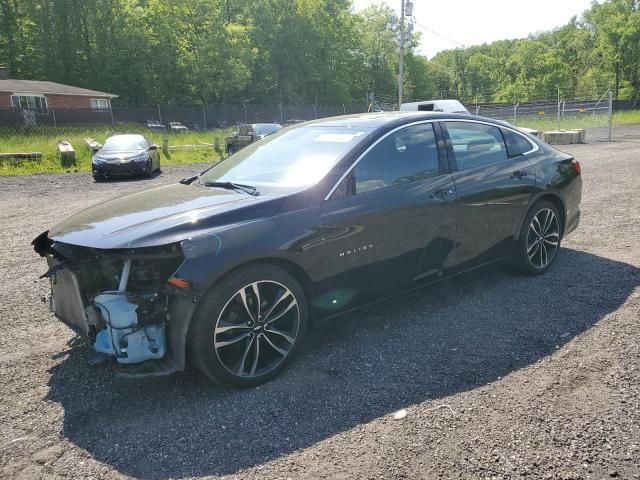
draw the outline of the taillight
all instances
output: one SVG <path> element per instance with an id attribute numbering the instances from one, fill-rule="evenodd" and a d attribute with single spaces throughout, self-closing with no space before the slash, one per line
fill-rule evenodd
<path id="1" fill-rule="evenodd" d="M 571 162 L 573 166 L 575 171 L 577 174 L 581 174 L 581 165 L 579 161 L 575 159 L 574 158 Z"/>

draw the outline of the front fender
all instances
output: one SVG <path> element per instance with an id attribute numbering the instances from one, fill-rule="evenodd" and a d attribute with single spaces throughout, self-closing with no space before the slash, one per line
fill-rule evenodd
<path id="1" fill-rule="evenodd" d="M 183 369 L 185 364 L 187 336 L 193 316 L 203 296 L 230 271 L 243 265 L 258 261 L 279 260 L 294 265 L 299 271 L 303 271 L 312 283 L 326 279 L 328 272 L 324 230 L 322 226 L 319 206 L 305 209 L 230 227 L 223 230 L 212 231 L 183 241 L 181 244 L 185 260 L 172 276 L 187 281 L 189 286 L 175 295 L 170 311 L 172 322 L 169 331 L 169 342 L 172 359 L 179 368 Z"/>

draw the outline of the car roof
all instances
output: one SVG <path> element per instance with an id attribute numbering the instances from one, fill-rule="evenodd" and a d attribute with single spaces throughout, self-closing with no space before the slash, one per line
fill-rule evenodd
<path id="1" fill-rule="evenodd" d="M 383 127 L 393 127 L 416 121 L 427 120 L 464 119 L 488 122 L 501 126 L 512 128 L 508 123 L 493 119 L 467 114 L 436 112 L 412 111 L 393 111 L 389 112 L 382 112 L 358 114 L 333 117 L 310 121 L 295 125 L 288 128 L 303 128 L 309 126 L 342 127 L 349 127 L 364 128 L 374 130 Z"/>

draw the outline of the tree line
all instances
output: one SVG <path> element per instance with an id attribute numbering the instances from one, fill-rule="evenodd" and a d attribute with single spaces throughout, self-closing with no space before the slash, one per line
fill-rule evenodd
<path id="1" fill-rule="evenodd" d="M 365 103 L 368 93 L 393 100 L 397 90 L 398 46 L 399 26 L 393 10 L 382 4 L 354 13 L 350 0 L 117 0 L 0 0 L 0 62 L 9 67 L 11 78 L 42 79 L 119 94 L 119 104 L 133 106 L 157 104 L 232 105 L 250 104 L 275 105 Z M 528 101 L 553 98 L 559 93 L 565 98 L 593 97 L 612 89 L 618 99 L 640 98 L 640 0 L 605 0 L 559 28 L 520 39 L 442 51 L 430 60 L 418 53 L 419 31 L 409 35 L 405 50 L 405 95 L 407 99 L 458 98 L 468 102 Z"/>

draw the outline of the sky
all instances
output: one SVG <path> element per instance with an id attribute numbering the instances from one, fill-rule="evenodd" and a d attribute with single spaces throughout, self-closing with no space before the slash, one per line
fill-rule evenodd
<path id="1" fill-rule="evenodd" d="M 533 32 L 548 30 L 564 25 L 574 15 L 580 16 L 582 12 L 590 7 L 592 0 L 451 0 L 447 1 L 437 0 L 412 0 L 414 5 L 413 17 L 417 24 L 415 29 L 422 32 L 422 39 L 419 52 L 431 58 L 439 51 L 464 46 L 477 45 L 503 39 L 522 38 Z M 354 9 L 358 11 L 374 3 L 386 3 L 395 8 L 399 15 L 401 0 L 354 0 Z"/>

